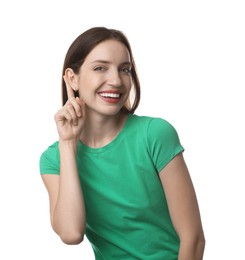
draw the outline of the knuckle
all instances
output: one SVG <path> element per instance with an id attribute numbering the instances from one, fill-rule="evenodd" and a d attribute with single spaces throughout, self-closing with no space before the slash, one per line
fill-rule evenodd
<path id="1" fill-rule="evenodd" d="M 69 112 L 70 111 L 65 111 L 64 115 L 66 118 L 70 118 L 71 116 Z"/>
<path id="2" fill-rule="evenodd" d="M 70 104 L 68 104 L 66 108 L 67 111 L 73 111 L 73 106 Z"/>
<path id="3" fill-rule="evenodd" d="M 76 98 L 74 97 L 69 97 L 69 101 L 72 103 L 76 102 Z"/>
<path id="4" fill-rule="evenodd" d="M 60 117 L 62 110 L 60 110 L 54 114 L 54 119 L 56 120 Z"/>

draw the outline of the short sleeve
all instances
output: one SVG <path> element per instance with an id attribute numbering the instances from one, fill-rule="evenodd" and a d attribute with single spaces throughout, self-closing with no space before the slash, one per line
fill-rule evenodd
<path id="1" fill-rule="evenodd" d="M 39 165 L 40 170 L 40 174 L 54 174 L 59 175 L 60 171 L 60 159 L 58 146 L 58 142 L 55 142 L 55 143 L 47 148 L 41 155 Z"/>
<path id="2" fill-rule="evenodd" d="M 158 172 L 160 172 L 176 155 L 184 150 L 184 149 L 180 142 L 178 134 L 174 127 L 170 123 L 163 119 L 159 118 L 153 118 L 149 124 L 147 133 L 148 147 L 150 153 L 154 164 Z"/>

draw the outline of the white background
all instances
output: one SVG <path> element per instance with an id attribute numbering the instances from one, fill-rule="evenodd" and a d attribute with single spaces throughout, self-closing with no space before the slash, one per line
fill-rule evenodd
<path id="1" fill-rule="evenodd" d="M 93 253 L 87 241 L 77 246 L 65 246 L 52 230 L 49 223 L 48 198 L 39 174 L 39 157 L 42 151 L 57 139 L 53 115 L 60 108 L 61 102 L 60 87 L 63 60 L 70 43 L 83 31 L 93 26 L 104 26 L 121 30 L 128 36 L 132 46 L 142 86 L 142 99 L 137 114 L 163 117 L 174 125 L 186 150 L 185 156 L 197 193 L 207 242 L 204 260 L 225 260 L 242 259 L 244 255 L 245 210 L 244 165 L 245 130 L 244 117 L 245 106 L 243 89 L 245 85 L 245 10 L 242 1 L 218 1 L 214 0 L 198 1 L 135 1 L 131 0 L 117 1 L 74 1 L 53 1 L 49 0 L 35 1 L 9 1 L 0 2 L 0 54 L 1 96 L 0 107 L 1 111 L 0 140 L 1 163 L 0 182 L 0 259 L 74 259 L 93 259 Z"/>

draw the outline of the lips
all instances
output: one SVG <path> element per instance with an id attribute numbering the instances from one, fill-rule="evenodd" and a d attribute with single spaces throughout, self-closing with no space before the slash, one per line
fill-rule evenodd
<path id="1" fill-rule="evenodd" d="M 103 92 L 99 92 L 98 94 L 102 99 L 103 100 L 109 103 L 118 103 L 120 100 L 120 98 L 122 94 L 118 91 L 101 91 Z"/>
<path id="2" fill-rule="evenodd" d="M 114 93 L 100 93 L 99 95 L 106 98 L 119 98 L 120 96 L 120 94 Z"/>

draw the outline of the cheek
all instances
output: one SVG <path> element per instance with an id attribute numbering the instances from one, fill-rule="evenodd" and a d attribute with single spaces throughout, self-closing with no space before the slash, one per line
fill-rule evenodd
<path id="1" fill-rule="evenodd" d="M 102 77 L 94 76 L 94 74 L 86 73 L 88 74 L 84 77 L 81 77 L 79 83 L 80 88 L 83 89 L 94 89 L 100 85 L 101 83 L 102 81 L 103 83 L 103 79 Z"/>
<path id="2" fill-rule="evenodd" d="M 125 87 L 126 86 L 129 91 L 133 88 L 132 87 L 133 83 L 131 78 L 127 79 L 126 83 Z"/>
<path id="3" fill-rule="evenodd" d="M 83 78 L 80 78 L 79 83 L 78 82 L 79 93 L 83 94 L 87 92 L 86 90 L 89 90 L 90 88 L 91 81 L 88 80 L 86 76 L 86 79 L 85 77 L 81 77 Z"/>
<path id="4" fill-rule="evenodd" d="M 91 78 L 87 77 L 85 78 L 87 79 L 83 78 L 84 79 L 79 82 L 79 94 L 80 98 L 84 100 L 85 101 L 91 102 L 96 96 L 97 95 L 96 92 L 98 84 L 96 80 L 92 77 Z"/>

